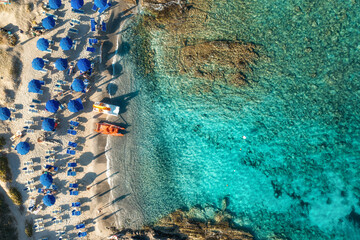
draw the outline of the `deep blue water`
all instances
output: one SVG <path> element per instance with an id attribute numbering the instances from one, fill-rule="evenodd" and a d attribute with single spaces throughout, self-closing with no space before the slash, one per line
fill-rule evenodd
<path id="1" fill-rule="evenodd" d="M 250 228 L 259 239 L 322 239 L 360 239 L 360 61 L 360 3 L 356 1 L 281 1 L 269 0 L 249 1 L 223 0 L 211 2 L 210 17 L 203 32 L 194 33 L 200 38 L 209 40 L 232 39 L 256 44 L 259 58 L 252 67 L 253 71 L 248 77 L 250 83 L 242 87 L 234 87 L 220 80 L 210 86 L 211 91 L 203 91 L 199 86 L 207 83 L 191 76 L 169 74 L 170 63 L 166 62 L 166 55 L 172 54 L 168 47 L 173 43 L 163 30 L 154 30 L 151 48 L 155 51 L 156 77 L 149 85 L 149 80 L 135 73 L 140 66 L 134 66 L 135 84 L 140 93 L 131 103 L 135 110 L 133 134 L 136 144 L 132 157 L 136 159 L 134 169 L 136 177 L 132 182 L 146 223 L 150 223 L 179 208 L 189 208 L 198 205 L 204 210 L 193 215 L 200 219 L 211 219 L 225 197 L 229 199 L 228 209 L 234 216 L 233 222 L 239 226 Z M 131 36 L 125 34 L 123 39 L 131 41 Z"/>

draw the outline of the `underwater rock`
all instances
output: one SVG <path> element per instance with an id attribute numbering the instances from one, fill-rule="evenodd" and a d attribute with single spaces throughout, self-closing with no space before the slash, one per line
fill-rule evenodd
<path id="1" fill-rule="evenodd" d="M 246 74 L 251 71 L 250 64 L 254 64 L 254 60 L 258 57 L 255 51 L 255 45 L 250 43 L 244 44 L 244 43 L 228 41 L 211 41 L 183 47 L 180 52 L 180 62 L 179 66 L 180 70 L 180 74 L 186 73 L 198 78 L 203 78 L 214 81 L 220 80 L 224 81 L 225 80 L 228 84 L 238 86 L 246 84 Z"/>
<path id="2" fill-rule="evenodd" d="M 138 231 L 127 229 L 116 234 L 119 239 L 156 239 L 179 240 L 191 239 L 194 240 L 215 240 L 219 239 L 226 240 L 253 240 L 254 238 L 251 234 L 231 227 L 230 224 L 231 215 L 224 211 L 221 211 L 217 213 L 212 221 L 204 222 L 194 219 L 191 215 L 195 212 L 202 212 L 203 209 L 195 207 L 187 211 L 178 210 L 161 219 L 158 223 L 151 227 L 146 227 L 145 229 Z"/>
<path id="3" fill-rule="evenodd" d="M 145 14 L 144 21 L 149 32 L 162 32 L 164 35 L 161 46 L 164 58 L 161 62 L 166 66 L 162 68 L 166 70 L 168 75 L 184 75 L 203 80 L 203 86 L 211 86 L 217 82 L 237 87 L 241 86 L 248 83 L 247 77 L 252 71 L 251 66 L 255 64 L 255 61 L 258 57 L 255 44 L 251 43 L 246 43 L 233 39 L 217 39 L 220 37 L 215 35 L 213 37 L 206 31 L 208 19 L 212 17 L 208 15 L 211 5 L 211 1 L 183 1 L 147 0 L 144 5 L 146 10 L 149 14 Z"/>

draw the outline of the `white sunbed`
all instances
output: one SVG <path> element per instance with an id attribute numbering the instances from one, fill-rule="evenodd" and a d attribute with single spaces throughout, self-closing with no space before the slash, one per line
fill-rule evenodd
<path id="1" fill-rule="evenodd" d="M 55 158 L 48 158 L 47 160 L 46 158 L 46 163 L 55 163 Z"/>
<path id="2" fill-rule="evenodd" d="M 30 166 L 34 165 L 34 162 L 31 160 L 24 163 L 25 166 Z"/>
<path id="3" fill-rule="evenodd" d="M 35 215 L 42 209 L 42 205 L 39 205 L 33 213 Z"/>
<path id="4" fill-rule="evenodd" d="M 45 228 L 42 224 L 42 226 L 40 226 L 34 230 L 36 231 L 34 232 L 41 232 L 45 230 Z"/>
<path id="5" fill-rule="evenodd" d="M 31 193 L 36 191 L 36 187 L 34 186 L 29 186 L 27 190 L 28 193 Z"/>
<path id="6" fill-rule="evenodd" d="M 27 180 L 27 183 L 26 181 L 25 185 L 29 185 L 34 183 L 35 182 L 34 179 L 30 179 L 32 180 Z"/>
<path id="7" fill-rule="evenodd" d="M 34 223 L 38 224 L 43 223 L 43 218 L 38 218 L 34 220 Z"/>
<path id="8" fill-rule="evenodd" d="M 25 120 L 25 124 L 27 125 L 31 125 L 35 124 L 34 120 Z"/>
<path id="9" fill-rule="evenodd" d="M 51 149 L 52 150 L 46 150 L 46 154 L 48 155 L 55 154 L 55 150 Z"/>
<path id="10" fill-rule="evenodd" d="M 33 129 L 26 129 L 26 133 L 34 133 L 36 131 Z"/>
<path id="11" fill-rule="evenodd" d="M 32 168 L 28 168 L 30 169 L 25 170 L 25 174 L 33 174 L 34 173 L 34 169 Z"/>

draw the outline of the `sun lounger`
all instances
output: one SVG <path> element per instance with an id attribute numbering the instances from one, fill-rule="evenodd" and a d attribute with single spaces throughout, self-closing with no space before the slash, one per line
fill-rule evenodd
<path id="1" fill-rule="evenodd" d="M 45 230 L 45 227 L 43 226 L 38 227 L 40 228 L 35 229 L 35 232 L 41 232 Z"/>
<path id="2" fill-rule="evenodd" d="M 82 14 L 84 13 L 84 10 L 76 9 L 72 8 L 72 12 Z"/>
<path id="3" fill-rule="evenodd" d="M 96 51 L 96 48 L 92 47 L 88 47 L 87 46 L 86 51 L 93 53 Z"/>
<path id="4" fill-rule="evenodd" d="M 61 89 L 54 89 L 55 92 L 63 92 L 63 90 Z"/>
<path id="5" fill-rule="evenodd" d="M 52 150 L 46 150 L 46 152 L 45 153 L 49 155 L 55 154 L 55 150 L 51 149 Z"/>
<path id="6" fill-rule="evenodd" d="M 102 23 L 102 31 L 105 32 L 106 32 L 106 23 L 104 20 Z"/>
<path id="7" fill-rule="evenodd" d="M 59 207 L 51 212 L 54 214 L 60 214 L 62 211 L 61 207 Z"/>
<path id="8" fill-rule="evenodd" d="M 75 162 L 69 162 L 68 165 L 68 167 L 77 167 L 77 163 Z"/>
<path id="9" fill-rule="evenodd" d="M 41 103 L 41 101 L 37 99 L 32 99 L 32 103 L 42 104 Z"/>
<path id="10" fill-rule="evenodd" d="M 109 8 L 111 7 L 111 3 L 109 1 L 105 6 L 104 8 L 99 9 L 98 13 L 99 11 L 99 14 L 101 14 Z"/>
<path id="11" fill-rule="evenodd" d="M 34 179 L 30 179 L 32 180 L 27 180 L 27 183 L 26 181 L 25 185 L 29 185 L 34 183 L 35 182 Z"/>
<path id="12" fill-rule="evenodd" d="M 36 209 L 34 210 L 33 214 L 35 215 L 42 209 L 42 205 L 38 205 Z"/>
<path id="13" fill-rule="evenodd" d="M 70 183 L 69 186 L 69 188 L 78 188 L 78 183 Z"/>
<path id="14" fill-rule="evenodd" d="M 72 216 L 80 216 L 81 215 L 81 211 L 72 210 Z"/>
<path id="15" fill-rule="evenodd" d="M 46 158 L 46 163 L 50 163 L 51 164 L 55 163 L 55 158 L 48 158 L 47 160 Z"/>
<path id="16" fill-rule="evenodd" d="M 34 219 L 34 223 L 37 224 L 43 223 L 43 218 L 36 218 L 38 219 Z"/>
<path id="17" fill-rule="evenodd" d="M 77 147 L 77 143 L 69 141 L 68 146 L 75 148 Z"/>
<path id="18" fill-rule="evenodd" d="M 35 205 L 35 199 L 31 198 L 30 197 L 29 204 L 28 211 L 32 211 L 34 209 Z"/>
<path id="19" fill-rule="evenodd" d="M 75 155 L 76 153 L 76 151 L 75 150 L 71 150 L 71 148 L 68 148 L 66 152 L 67 154 L 71 155 Z"/>
<path id="20" fill-rule="evenodd" d="M 32 168 L 28 168 L 30 169 L 25 170 L 25 174 L 29 174 L 27 175 L 32 174 L 34 173 L 34 169 Z"/>
<path id="21" fill-rule="evenodd" d="M 29 112 L 35 113 L 38 113 L 38 110 L 36 109 L 31 108 L 30 107 Z"/>
<path id="22" fill-rule="evenodd" d="M 25 161 L 24 166 L 30 166 L 34 165 L 34 162 L 31 160 L 26 162 Z"/>
<path id="23" fill-rule="evenodd" d="M 79 202 L 73 202 L 72 205 L 72 207 L 80 207 L 81 205 L 81 203 Z"/>
<path id="24" fill-rule="evenodd" d="M 78 237 L 83 237 L 87 236 L 87 232 L 79 232 L 78 235 Z"/>
<path id="25" fill-rule="evenodd" d="M 70 33 L 78 34 L 78 30 L 74 28 L 70 28 L 68 31 Z"/>
<path id="26" fill-rule="evenodd" d="M 79 193 L 79 191 L 71 189 L 70 190 L 70 195 L 72 195 L 77 196 Z"/>
<path id="27" fill-rule="evenodd" d="M 85 228 L 85 224 L 78 224 L 77 226 L 76 224 L 76 229 L 80 229 Z"/>
<path id="28" fill-rule="evenodd" d="M 58 224 L 63 222 L 62 219 L 55 219 L 54 224 Z M 65 232 L 64 233 L 65 235 Z"/>
<path id="29" fill-rule="evenodd" d="M 32 120 L 26 120 L 25 123 L 27 125 L 32 125 L 36 123 Z"/>
<path id="30" fill-rule="evenodd" d="M 75 135 L 78 133 L 74 130 L 68 129 L 67 134 L 71 135 Z"/>
<path id="31" fill-rule="evenodd" d="M 90 46 L 94 45 L 92 44 L 97 44 L 98 42 L 99 41 L 95 38 L 89 38 L 88 41 Z"/>
<path id="32" fill-rule="evenodd" d="M 93 11 L 97 11 L 98 7 L 94 4 L 92 8 Z"/>
<path id="33" fill-rule="evenodd" d="M 75 121 L 72 121 L 72 120 L 68 123 L 72 126 L 77 127 L 79 126 L 79 122 Z"/>
<path id="34" fill-rule="evenodd" d="M 67 171 L 67 176 L 76 176 L 76 171 L 74 171 L 70 169 L 70 170 Z"/>
<path id="35" fill-rule="evenodd" d="M 59 19 L 58 18 L 58 16 L 54 15 L 44 11 L 43 14 L 47 15 L 45 16 L 50 16 L 51 17 L 55 20 Z"/>
<path id="36" fill-rule="evenodd" d="M 95 27 L 97 23 L 96 23 L 94 18 L 92 18 L 90 19 L 91 25 L 91 31 L 93 31 L 93 33 L 96 29 L 96 27 Z"/>
<path id="37" fill-rule="evenodd" d="M 36 191 L 36 187 L 34 186 L 29 186 L 27 189 L 28 194 L 29 193 L 34 192 Z"/>
<path id="38" fill-rule="evenodd" d="M 65 231 L 61 230 L 57 230 L 56 232 L 56 236 L 60 236 L 65 234 Z"/>
<path id="39" fill-rule="evenodd" d="M 75 19 L 71 19 L 70 21 L 71 23 L 80 25 L 81 23 L 79 20 Z"/>
<path id="40" fill-rule="evenodd" d="M 33 129 L 28 129 L 27 128 L 26 133 L 34 133 L 36 131 Z"/>
<path id="41" fill-rule="evenodd" d="M 57 80 L 57 83 L 60 84 L 64 85 L 68 83 L 67 82 L 63 80 Z"/>

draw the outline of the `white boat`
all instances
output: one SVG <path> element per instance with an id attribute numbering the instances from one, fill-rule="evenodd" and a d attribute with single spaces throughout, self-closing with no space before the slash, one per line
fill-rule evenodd
<path id="1" fill-rule="evenodd" d="M 108 104 L 100 102 L 95 102 L 93 105 L 93 111 L 96 112 L 102 113 L 110 115 L 118 116 L 120 111 L 120 107 L 119 106 L 111 105 L 113 104 Z"/>

